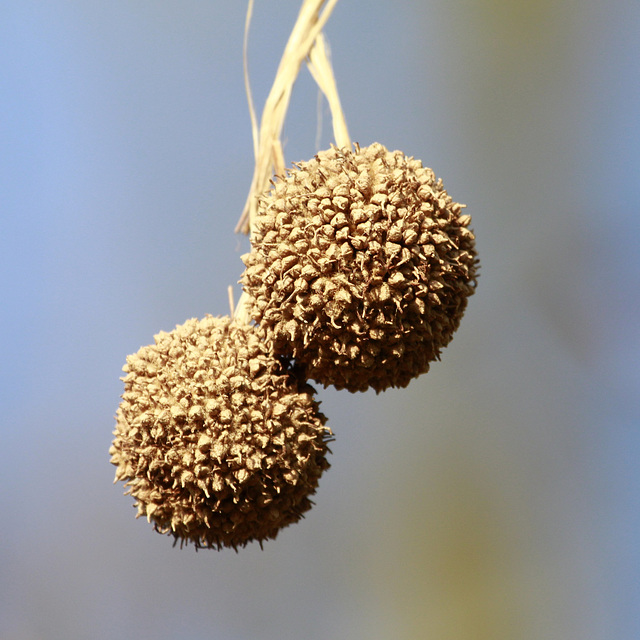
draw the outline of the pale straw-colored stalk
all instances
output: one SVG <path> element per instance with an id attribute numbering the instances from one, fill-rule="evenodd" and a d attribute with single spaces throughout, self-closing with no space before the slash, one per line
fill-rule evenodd
<path id="1" fill-rule="evenodd" d="M 268 188 L 273 175 L 285 175 L 285 163 L 281 137 L 293 87 L 305 59 L 312 76 L 328 102 L 331 114 L 335 143 L 339 148 L 351 147 L 351 142 L 341 105 L 325 39 L 322 30 L 338 0 L 304 0 L 284 51 L 272 86 L 267 98 L 259 127 L 253 102 L 249 79 L 247 56 L 249 26 L 253 10 L 253 0 L 249 0 L 245 26 L 243 55 L 244 63 L 244 77 L 251 121 L 255 163 L 252 181 L 242 214 L 236 228 L 236 233 L 253 233 L 258 202 L 258 196 Z M 250 322 L 247 305 L 248 298 L 243 292 L 233 315 L 239 321 Z"/>

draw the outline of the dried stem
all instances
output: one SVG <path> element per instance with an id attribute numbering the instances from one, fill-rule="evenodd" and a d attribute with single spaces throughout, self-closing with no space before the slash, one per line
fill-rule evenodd
<path id="1" fill-rule="evenodd" d="M 255 111 L 249 86 L 246 43 L 254 0 L 250 0 L 245 27 L 245 80 L 252 126 L 255 160 L 254 172 L 249 193 L 235 232 L 249 233 L 257 206 L 256 196 L 268 188 L 269 182 L 273 175 L 284 172 L 285 163 L 282 151 L 281 135 L 293 87 L 304 59 L 309 58 L 310 70 L 319 87 L 327 97 L 334 122 L 334 134 L 338 146 L 349 146 L 350 142 L 332 71 L 321 32 L 338 0 L 305 0 L 304 1 L 286 46 L 271 89 L 265 104 L 259 130 L 256 125 Z M 326 1 L 323 13 L 319 12 Z"/>
<path id="2" fill-rule="evenodd" d="M 328 46 L 322 32 L 316 39 L 309 55 L 308 67 L 316 83 L 327 99 L 332 115 L 333 132 L 337 147 L 343 148 L 351 146 L 351 141 L 339 97 L 328 50 Z"/>
<path id="3" fill-rule="evenodd" d="M 304 0 L 281 59 L 273 84 L 265 104 L 259 129 L 251 91 L 248 70 L 248 36 L 254 1 L 249 0 L 245 25 L 243 49 L 244 77 L 251 122 L 255 162 L 253 177 L 243 211 L 235 230 L 240 233 L 253 234 L 259 194 L 266 190 L 273 175 L 285 175 L 285 165 L 281 136 L 293 87 L 305 58 L 312 76 L 327 99 L 332 115 L 333 130 L 337 147 L 350 147 L 351 143 L 325 41 L 322 30 L 338 0 Z M 242 322 L 250 322 L 248 296 L 243 291 L 233 317 Z M 326 1 L 324 12 L 320 12 Z"/>

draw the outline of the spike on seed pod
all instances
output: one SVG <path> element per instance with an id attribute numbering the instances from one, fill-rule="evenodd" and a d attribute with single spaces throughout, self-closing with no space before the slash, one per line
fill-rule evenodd
<path id="1" fill-rule="evenodd" d="M 405 386 L 415 377 L 425 372 L 452 338 L 476 285 L 478 263 L 469 215 L 460 215 L 463 206 L 453 201 L 431 169 L 397 151 L 388 151 L 383 145 L 376 143 L 356 150 L 332 148 L 297 166 L 260 197 L 251 252 L 242 257 L 246 267 L 241 281 L 251 300 L 251 314 L 276 354 L 295 359 L 311 380 L 355 392 Z M 301 276 L 308 284 L 303 288 L 290 281 L 273 267 L 292 244 L 292 237 L 303 243 L 306 250 L 287 255 L 295 258 Z"/>
<path id="2" fill-rule="evenodd" d="M 111 461 L 116 467 L 116 480 L 124 481 L 128 493 L 134 497 L 138 516 L 146 517 L 159 532 L 170 534 L 182 544 L 191 542 L 198 548 L 244 547 L 251 540 L 260 542 L 275 537 L 281 528 L 295 522 L 309 509 L 322 472 L 330 466 L 326 459 L 330 434 L 310 386 L 295 376 L 288 366 L 269 353 L 252 325 L 234 323 L 230 318 L 208 316 L 201 320 L 191 319 L 171 332 L 155 335 L 155 342 L 127 358 L 124 395 L 117 413 L 115 437 L 110 449 Z"/>

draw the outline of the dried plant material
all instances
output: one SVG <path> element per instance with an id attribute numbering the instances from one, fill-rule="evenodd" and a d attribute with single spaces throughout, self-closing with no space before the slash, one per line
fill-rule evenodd
<path id="1" fill-rule="evenodd" d="M 138 514 L 153 522 L 157 531 L 173 535 L 181 544 L 192 542 L 197 547 L 240 547 L 250 542 L 275 538 L 280 529 L 298 520 L 313 505 L 309 498 L 316 490 L 321 473 L 330 466 L 326 459 L 330 433 L 313 397 L 314 390 L 268 352 L 252 326 L 236 324 L 227 317 L 206 317 L 201 320 L 192 319 L 168 333 L 162 332 L 155 336 L 155 342 L 127 358 L 124 394 L 118 411 L 114 440 L 110 450 L 112 464 L 116 465 L 116 481 L 125 481 L 128 493 L 134 497 Z"/>
<path id="2" fill-rule="evenodd" d="M 333 130 L 336 146 L 343 148 L 351 147 L 351 143 L 334 76 L 328 53 L 328 46 L 322 33 L 319 33 L 309 54 L 308 67 L 316 83 L 327 99 L 332 116 Z M 279 172 L 280 176 L 285 172 Z"/>
<path id="3" fill-rule="evenodd" d="M 377 144 L 354 150 L 333 148 L 297 165 L 260 198 L 250 253 L 242 257 L 247 267 L 242 279 L 252 318 L 256 320 L 274 352 L 294 359 L 314 381 L 352 391 L 406 386 L 411 379 L 425 372 L 454 335 L 476 283 L 477 265 L 474 234 L 468 227 L 471 217 L 462 214 L 463 205 L 453 202 L 431 169 L 423 167 L 421 162 Z"/>
<path id="4" fill-rule="evenodd" d="M 257 123 L 248 77 L 247 56 L 247 38 L 254 0 L 250 0 L 245 25 L 244 56 L 244 75 L 252 127 L 255 161 L 255 167 L 250 189 L 236 232 L 249 233 L 257 204 L 257 196 L 268 187 L 269 181 L 274 174 L 284 174 L 285 164 L 282 150 L 281 135 L 293 88 L 302 64 L 311 54 L 310 69 L 319 86 L 328 99 L 333 118 L 336 143 L 340 146 L 348 146 L 350 141 L 325 45 L 321 31 L 333 10 L 337 0 L 328 0 L 324 11 L 319 13 L 326 0 L 304 0 L 280 62 L 273 84 L 265 104 L 259 129 Z"/>

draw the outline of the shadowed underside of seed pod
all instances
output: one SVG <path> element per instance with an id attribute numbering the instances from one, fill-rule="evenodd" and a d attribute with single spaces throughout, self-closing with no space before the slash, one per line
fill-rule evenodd
<path id="1" fill-rule="evenodd" d="M 310 161 L 297 164 L 285 177 L 277 178 L 272 189 L 260 198 L 251 252 L 243 257 L 246 268 L 241 281 L 251 300 L 251 316 L 258 322 L 276 354 L 289 356 L 304 367 L 307 376 L 323 384 L 356 391 L 406 386 L 411 379 L 427 371 L 431 361 L 436 360 L 457 329 L 470 295 L 475 291 L 477 272 L 475 237 L 469 228 L 470 216 L 462 214 L 463 205 L 453 202 L 432 170 L 399 151 L 390 152 L 379 143 L 354 150 L 333 148 L 320 153 Z"/>
<path id="2" fill-rule="evenodd" d="M 192 542 L 198 547 L 241 547 L 249 542 L 275 538 L 280 529 L 298 520 L 313 504 L 308 497 L 315 492 L 322 472 L 329 467 L 326 457 L 330 433 L 313 397 L 314 391 L 268 352 L 251 325 L 233 323 L 229 318 L 206 317 L 201 320 L 191 319 L 170 333 L 160 332 L 153 343 L 127 358 L 124 394 L 118 411 L 114 440 L 110 450 L 112 464 L 117 465 L 116 479 L 126 482 L 127 492 L 134 497 L 139 516 L 146 516 L 159 532 L 172 534 L 181 544 Z"/>

